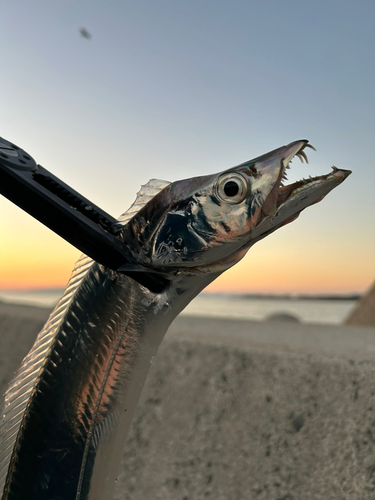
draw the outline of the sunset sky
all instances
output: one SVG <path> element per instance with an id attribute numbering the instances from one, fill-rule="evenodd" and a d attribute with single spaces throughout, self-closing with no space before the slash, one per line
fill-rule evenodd
<path id="1" fill-rule="evenodd" d="M 154 177 L 171 181 L 220 171 L 298 139 L 309 139 L 318 151 L 309 153 L 310 166 L 294 161 L 289 180 L 330 172 L 331 165 L 352 170 L 353 174 L 321 203 L 304 211 L 299 219 L 257 244 L 242 261 L 210 286 L 209 291 L 254 292 L 352 293 L 365 291 L 375 279 L 375 100 L 374 31 L 375 5 L 373 1 L 318 0 L 314 2 L 274 0 L 136 0 L 81 0 L 3 0 L 0 4 L 0 135 L 24 148 L 36 161 L 115 217 L 128 209 L 141 185 Z M 0 196 L 0 289 L 63 287 L 80 252 Z M 82 26 L 93 36 L 90 40 L 79 35 Z"/>

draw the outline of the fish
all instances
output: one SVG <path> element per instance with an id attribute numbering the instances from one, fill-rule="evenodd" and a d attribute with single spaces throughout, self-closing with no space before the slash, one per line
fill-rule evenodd
<path id="1" fill-rule="evenodd" d="M 144 384 L 160 344 L 170 324 L 194 297 L 221 274 L 241 260 L 253 244 L 296 219 L 305 208 L 320 201 L 333 189 L 342 183 L 351 172 L 334 167 L 330 173 L 287 184 L 287 171 L 294 156 L 307 162 L 306 149 L 312 147 L 307 140 L 299 140 L 219 173 L 170 182 L 153 179 L 141 188 L 133 205 L 118 220 L 118 236 L 128 256 L 127 262 L 115 272 L 83 255 L 78 261 L 63 295 L 10 384 L 1 407 L 0 442 L 0 491 L 2 500 L 111 500 L 128 431 Z M 146 275 L 159 285 L 158 289 L 146 287 L 142 278 Z"/>

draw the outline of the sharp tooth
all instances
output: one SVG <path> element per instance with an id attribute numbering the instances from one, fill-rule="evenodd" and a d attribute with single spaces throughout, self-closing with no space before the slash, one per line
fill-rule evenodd
<path id="1" fill-rule="evenodd" d="M 302 158 L 301 152 L 297 153 L 296 156 L 298 156 L 301 162 L 304 163 L 303 156 Z"/>
<path id="2" fill-rule="evenodd" d="M 284 168 L 289 169 L 290 169 L 290 166 L 288 165 Z"/>
<path id="3" fill-rule="evenodd" d="M 302 155 L 308 165 L 308 162 L 309 164 L 307 156 L 303 150 L 302 150 L 298 153 L 301 155 Z"/>
<path id="4" fill-rule="evenodd" d="M 306 144 L 305 147 L 308 147 L 314 150 L 315 152 L 316 150 L 316 148 L 310 144 Z"/>

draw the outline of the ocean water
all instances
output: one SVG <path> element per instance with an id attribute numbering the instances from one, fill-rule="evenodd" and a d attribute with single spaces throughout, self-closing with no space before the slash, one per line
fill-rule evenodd
<path id="1" fill-rule="evenodd" d="M 202 316 L 257 320 L 262 321 L 275 314 L 285 313 L 295 316 L 301 323 L 318 324 L 341 324 L 346 317 L 356 304 L 356 300 L 339 300 L 283 298 L 250 298 L 233 295 L 221 295 L 202 293 L 191 302 L 181 314 L 193 316 Z M 0 291 L 0 300 L 5 302 L 18 303 L 51 308 L 55 305 L 62 294 L 63 290 L 27 291 Z"/>
<path id="2" fill-rule="evenodd" d="M 301 323 L 320 324 L 341 324 L 354 307 L 357 301 L 353 300 L 300 299 L 294 298 L 289 299 L 273 298 L 249 298 L 237 297 L 234 295 L 224 296 L 205 294 L 201 294 L 189 304 L 182 314 L 198 316 L 205 316 L 242 319 L 258 320 L 263 321 L 276 314 L 288 314 L 297 318 Z"/>

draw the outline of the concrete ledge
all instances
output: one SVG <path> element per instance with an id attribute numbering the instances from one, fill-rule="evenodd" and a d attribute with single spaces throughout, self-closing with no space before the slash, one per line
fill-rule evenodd
<path id="1" fill-rule="evenodd" d="M 166 338 L 174 337 L 182 338 L 196 342 L 206 343 L 253 350 L 254 348 L 268 351 L 293 352 L 297 353 L 357 360 L 375 360 L 375 327 L 346 326 L 302 324 L 291 322 L 264 322 L 215 318 L 207 318 L 183 316 L 179 316 L 169 329 Z"/>
<path id="2" fill-rule="evenodd" d="M 177 322 L 161 348 L 139 405 L 124 455 L 122 472 L 119 478 L 116 499 L 193 500 L 211 498 L 216 500 L 237 499 L 298 500 L 344 499 L 362 500 L 375 498 L 375 369 L 372 361 L 354 360 L 352 355 L 336 357 L 332 355 L 337 338 L 328 343 L 329 356 L 312 353 L 312 342 L 307 350 L 304 340 L 298 339 L 306 353 L 295 350 L 284 342 L 276 352 L 272 345 L 267 349 L 267 339 L 258 337 L 253 349 L 241 335 L 233 348 L 226 339 L 216 344 L 219 327 L 207 342 L 204 334 L 198 342 L 191 339 L 199 333 L 201 319 L 195 320 L 193 330 L 185 331 L 186 322 L 183 317 L 180 333 L 189 338 L 184 340 L 177 337 L 181 319 Z M 273 336 L 266 325 L 260 324 L 258 331 Z M 322 338 L 327 339 L 330 331 L 338 334 L 340 329 L 329 330 Z"/>
<path id="3" fill-rule="evenodd" d="M 375 327 L 375 281 L 372 286 L 368 291 L 360 300 L 345 322 L 349 325 L 368 326 Z"/>
<path id="4" fill-rule="evenodd" d="M 238 499 L 291 500 L 330 499 L 365 500 L 375 498 L 375 329 L 366 328 L 314 326 L 180 317 L 172 326 L 160 350 L 147 383 L 128 439 L 115 496 L 116 500 L 195 500 L 211 498 L 217 500 Z M 2 389 L 28 349 L 41 325 L 41 319 L 4 316 L 0 327 L 0 378 Z"/>

